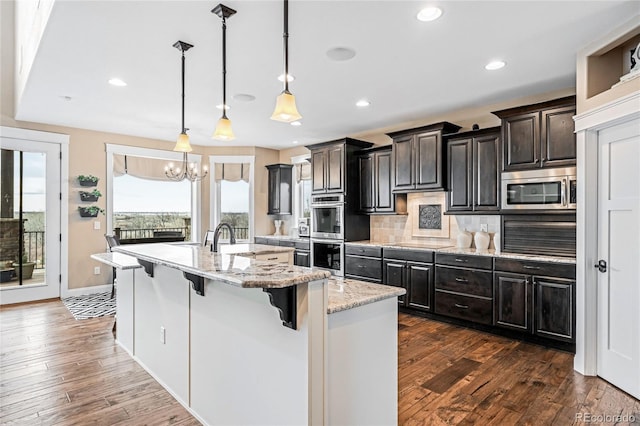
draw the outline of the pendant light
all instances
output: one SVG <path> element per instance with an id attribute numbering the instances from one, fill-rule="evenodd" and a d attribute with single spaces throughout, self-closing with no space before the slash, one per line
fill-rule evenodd
<path id="1" fill-rule="evenodd" d="M 173 151 L 179 152 L 183 152 L 183 158 L 180 166 L 176 167 L 173 163 L 169 163 L 165 168 L 165 174 L 170 180 L 181 181 L 186 178 L 192 182 L 202 180 L 208 173 L 207 168 L 203 166 L 203 174 L 199 175 L 196 163 L 188 163 L 188 153 L 192 151 L 189 139 L 185 125 L 185 52 L 194 46 L 182 41 L 178 41 L 172 46 L 181 51 L 181 73 L 182 101 L 181 108 L 182 128 Z"/>
<path id="2" fill-rule="evenodd" d="M 296 121 L 302 118 L 297 109 L 294 95 L 289 92 L 288 85 L 288 36 L 288 0 L 284 0 L 284 24 L 283 39 L 284 61 L 284 89 L 277 98 L 275 108 L 271 118 L 273 120 L 290 123 L 291 122 Z"/>
<path id="3" fill-rule="evenodd" d="M 222 21 L 222 78 L 223 94 L 222 115 L 217 124 L 214 133 L 212 137 L 217 140 L 230 141 L 236 139 L 231 126 L 231 122 L 227 117 L 226 112 L 227 108 L 226 99 L 226 19 L 236 13 L 236 11 L 222 4 L 218 4 L 211 12 L 219 16 Z"/>

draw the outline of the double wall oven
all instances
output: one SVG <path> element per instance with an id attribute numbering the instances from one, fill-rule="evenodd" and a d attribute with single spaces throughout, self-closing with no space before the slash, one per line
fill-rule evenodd
<path id="1" fill-rule="evenodd" d="M 334 195 L 320 195 L 312 197 L 311 206 L 311 265 L 314 267 L 329 270 L 333 275 L 344 276 L 343 260 L 344 242 L 344 214 L 345 208 L 344 195 L 340 194 Z"/>

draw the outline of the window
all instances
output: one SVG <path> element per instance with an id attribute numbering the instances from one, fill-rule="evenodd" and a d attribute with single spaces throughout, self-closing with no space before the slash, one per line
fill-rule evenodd
<path id="1" fill-rule="evenodd" d="M 254 156 L 211 156 L 210 161 L 214 183 L 212 187 L 211 228 L 222 222 L 229 223 L 234 230 L 236 241 L 252 241 L 254 221 L 253 214 L 253 190 Z M 222 228 L 221 240 L 228 240 L 230 236 L 226 228 Z"/>
<path id="2" fill-rule="evenodd" d="M 295 188 L 294 193 L 294 217 L 297 225 L 300 221 L 300 219 L 309 218 L 310 216 L 311 192 L 311 166 L 308 160 L 308 155 L 304 155 L 300 156 L 292 157 L 292 163 L 294 166 Z"/>

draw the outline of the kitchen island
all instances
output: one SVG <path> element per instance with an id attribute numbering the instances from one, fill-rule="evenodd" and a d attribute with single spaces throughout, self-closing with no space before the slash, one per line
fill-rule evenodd
<path id="1" fill-rule="evenodd" d="M 147 244 L 115 247 L 113 253 L 93 257 L 118 268 L 115 256 L 129 255 L 140 265 L 120 259 L 122 270 L 118 274 L 118 343 L 204 424 L 396 424 L 397 417 L 397 298 L 404 290 L 369 284 L 329 280 L 328 272 L 253 259 L 277 248 L 252 244 L 221 247 L 221 253 L 211 253 L 208 248 L 190 245 Z M 132 330 L 130 343 L 120 342 L 121 328 Z M 130 318 L 131 326 L 121 323 L 121 318 Z"/>

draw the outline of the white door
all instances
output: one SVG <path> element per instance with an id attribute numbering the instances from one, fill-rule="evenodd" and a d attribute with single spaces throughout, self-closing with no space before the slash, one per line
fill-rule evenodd
<path id="1" fill-rule="evenodd" d="M 597 345 L 597 372 L 600 377 L 640 399 L 640 120 L 636 119 L 600 131 L 598 135 L 599 152 L 598 199 L 598 255 L 601 265 L 598 278 Z"/>
<path id="2" fill-rule="evenodd" d="M 2 136 L 0 140 L 1 153 L 0 174 L 1 178 L 0 223 L 2 230 L 0 250 L 0 267 L 2 267 L 2 279 L 0 283 L 0 304 L 16 303 L 60 297 L 61 251 L 61 144 L 31 141 Z"/>

